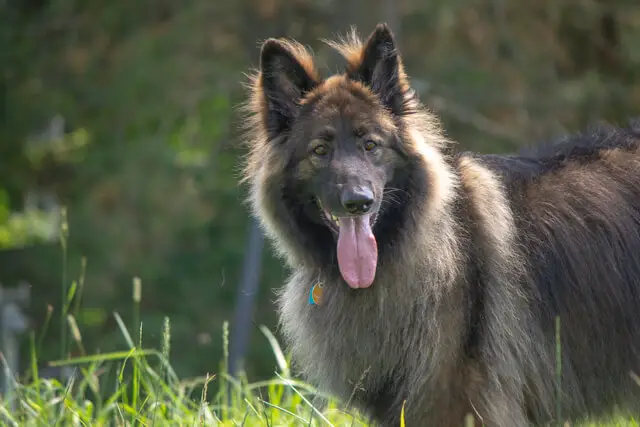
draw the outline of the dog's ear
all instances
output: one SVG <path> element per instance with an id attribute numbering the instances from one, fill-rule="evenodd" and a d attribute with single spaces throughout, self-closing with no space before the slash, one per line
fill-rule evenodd
<path id="1" fill-rule="evenodd" d="M 269 135 L 274 136 L 289 129 L 298 112 L 301 98 L 318 84 L 318 78 L 313 67 L 311 56 L 300 46 L 284 41 L 271 38 L 265 41 L 261 48 L 260 61 L 261 83 L 265 111 L 263 111 Z"/>
<path id="2" fill-rule="evenodd" d="M 378 24 L 365 43 L 361 53 L 359 65 L 349 72 L 349 78 L 360 81 L 370 87 L 373 92 L 380 98 L 381 102 L 395 114 L 401 114 L 403 103 L 403 89 L 404 77 L 400 55 L 396 47 L 395 37 L 389 27 L 385 24 Z"/>

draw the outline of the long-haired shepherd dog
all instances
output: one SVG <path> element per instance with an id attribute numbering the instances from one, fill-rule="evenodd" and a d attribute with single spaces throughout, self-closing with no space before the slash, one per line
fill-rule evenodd
<path id="1" fill-rule="evenodd" d="M 640 389 L 632 375 L 640 370 L 640 127 L 600 128 L 514 155 L 485 155 L 452 151 L 435 115 L 421 105 L 408 81 L 392 32 L 382 23 L 362 42 L 355 35 L 330 43 L 347 61 L 344 73 L 321 78 L 308 51 L 295 41 L 268 39 L 262 44 L 259 69 L 250 81 L 248 136 L 249 151 L 245 168 L 253 211 L 293 272 L 277 298 L 282 329 L 297 366 L 308 380 L 367 414 L 380 425 L 398 427 L 403 404 L 407 426 L 462 426 L 468 414 L 488 426 L 511 427 L 552 422 L 609 416 L 612 412 L 638 414 Z"/>

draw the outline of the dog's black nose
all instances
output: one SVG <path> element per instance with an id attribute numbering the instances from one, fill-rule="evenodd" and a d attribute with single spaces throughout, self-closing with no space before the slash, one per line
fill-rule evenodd
<path id="1" fill-rule="evenodd" d="M 341 205 L 351 214 L 363 214 L 369 211 L 373 203 L 373 194 L 370 189 L 357 186 L 356 187 L 344 188 L 341 194 Z"/>

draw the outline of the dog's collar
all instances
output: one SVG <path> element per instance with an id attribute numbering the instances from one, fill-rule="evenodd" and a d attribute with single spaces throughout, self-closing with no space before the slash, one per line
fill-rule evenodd
<path id="1" fill-rule="evenodd" d="M 322 283 L 318 282 L 311 287 L 309 294 L 309 300 L 308 300 L 310 305 L 320 305 L 322 301 L 323 291 L 323 287 Z"/>

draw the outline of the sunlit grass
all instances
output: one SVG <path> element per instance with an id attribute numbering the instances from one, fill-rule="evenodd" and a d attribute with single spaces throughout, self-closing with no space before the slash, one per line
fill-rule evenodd
<path id="1" fill-rule="evenodd" d="M 143 324 L 139 322 L 139 307 L 142 297 L 142 283 L 137 277 L 133 282 L 133 292 L 135 339 L 118 313 L 113 314 L 127 347 L 121 351 L 92 355 L 86 354 L 81 332 L 73 315 L 80 307 L 70 304 L 85 282 L 82 276 L 66 290 L 62 315 L 65 321 L 65 334 L 69 339 L 68 345 L 75 347 L 81 356 L 49 362 L 50 367 L 67 369 L 72 373 L 67 380 L 40 377 L 38 356 L 42 335 L 37 339 L 33 332 L 30 338 L 30 367 L 24 379 L 13 378 L 13 392 L 0 401 L 0 418 L 2 425 L 19 426 L 59 425 L 64 426 L 141 426 L 164 425 L 273 426 L 367 426 L 366 422 L 355 414 L 348 413 L 334 400 L 317 392 L 313 387 L 291 377 L 289 364 L 274 335 L 265 327 L 261 327 L 267 341 L 271 346 L 278 369 L 270 381 L 250 382 L 243 373 L 234 378 L 226 371 L 228 352 L 228 324 L 223 325 L 222 336 L 225 352 L 220 371 L 195 378 L 179 379 L 170 364 L 171 326 L 169 319 L 165 318 L 160 349 L 145 348 Z M 316 397 L 326 398 L 329 403 L 320 409 L 311 404 Z M 42 334 L 47 331 L 53 309 L 49 308 Z"/>
<path id="2" fill-rule="evenodd" d="M 141 280 L 135 277 L 132 284 L 133 324 L 128 327 L 117 312 L 113 315 L 126 345 L 121 351 L 98 354 L 87 354 L 76 318 L 81 308 L 79 302 L 85 283 L 86 259 L 82 260 L 80 278 L 69 282 L 66 274 L 68 226 L 64 214 L 59 232 L 63 269 L 62 275 L 60 309 L 49 306 L 39 336 L 32 332 L 30 336 L 30 366 L 23 378 L 18 378 L 7 370 L 5 360 L 0 356 L 0 364 L 9 375 L 13 388 L 0 402 L 0 421 L 2 425 L 21 426 L 59 425 L 64 426 L 124 426 L 169 425 L 272 426 L 367 425 L 357 415 L 347 413 L 328 396 L 321 395 L 312 387 L 291 377 L 289 364 L 274 335 L 265 327 L 260 327 L 272 349 L 278 370 L 270 381 L 250 382 L 243 373 L 233 378 L 228 372 L 228 325 L 224 323 L 222 332 L 224 359 L 218 372 L 207 373 L 199 378 L 179 379 L 171 365 L 171 324 L 169 318 L 164 318 L 161 349 L 146 348 L 144 344 L 144 324 L 139 320 L 143 289 Z M 50 332 L 58 332 L 60 339 L 60 360 L 48 362 L 48 366 L 59 370 L 55 377 L 43 378 L 39 372 L 41 350 L 44 336 Z M 311 404 L 316 397 L 327 399 L 329 403 L 320 409 Z M 50 330 L 58 317 L 59 330 Z M 70 349 L 80 356 L 68 358 Z"/>
<path id="3" fill-rule="evenodd" d="M 159 351 L 142 348 L 134 344 L 120 317 L 115 313 L 117 321 L 130 348 L 125 351 L 86 356 L 51 362 L 54 367 L 73 366 L 74 376 L 64 383 L 56 379 L 45 379 L 38 376 L 36 354 L 32 351 L 31 377 L 22 384 L 16 383 L 12 401 L 3 401 L 0 407 L 0 414 L 6 424 L 16 426 L 62 425 L 66 426 L 141 425 L 298 426 L 343 425 L 363 426 L 367 424 L 357 417 L 342 411 L 334 401 L 321 410 L 312 406 L 311 402 L 317 394 L 313 387 L 279 373 L 270 381 L 249 383 L 243 375 L 236 379 L 223 372 L 185 380 L 179 379 L 166 359 L 166 348 Z M 164 334 L 171 336 L 168 321 Z"/>

